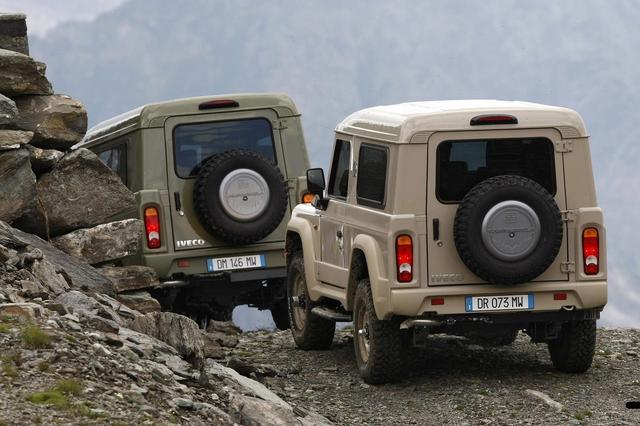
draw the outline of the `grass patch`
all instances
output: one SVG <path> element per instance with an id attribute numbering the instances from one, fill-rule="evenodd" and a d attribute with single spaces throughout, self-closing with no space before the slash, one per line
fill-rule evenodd
<path id="1" fill-rule="evenodd" d="M 43 360 L 38 363 L 37 367 L 40 372 L 45 372 L 49 370 L 50 366 L 50 365 L 48 362 Z"/>
<path id="2" fill-rule="evenodd" d="M 10 356 L 6 356 L 2 358 L 2 371 L 4 375 L 11 378 L 15 378 L 18 376 L 18 372 L 13 361 L 12 361 Z"/>
<path id="3" fill-rule="evenodd" d="M 62 379 L 56 383 L 54 390 L 62 393 L 66 395 L 72 395 L 76 396 L 79 395 L 82 389 L 82 385 L 78 381 L 74 379 Z"/>
<path id="4" fill-rule="evenodd" d="M 49 405 L 53 406 L 57 408 L 63 408 L 67 407 L 69 403 L 67 399 L 64 394 L 59 391 L 55 390 L 47 390 L 49 391 L 36 392 L 27 396 L 27 400 L 32 403 L 38 405 Z"/>
<path id="5" fill-rule="evenodd" d="M 102 412 L 97 412 L 91 409 L 84 404 L 79 404 L 74 407 L 75 411 L 80 415 L 91 419 L 96 419 L 103 418 L 107 417 L 107 414 Z"/>
<path id="6" fill-rule="evenodd" d="M 51 346 L 51 337 L 46 333 L 38 326 L 34 324 L 30 324 L 23 329 L 21 334 L 21 338 L 24 344 L 28 347 L 33 349 L 50 348 Z"/>
<path id="7" fill-rule="evenodd" d="M 576 413 L 575 412 L 574 418 L 575 418 L 580 421 L 582 421 L 586 419 L 587 417 L 591 417 L 592 416 L 592 412 L 587 410 L 583 410 L 585 411 L 580 411 Z"/>
<path id="8" fill-rule="evenodd" d="M 4 323 L 0 323 L 0 334 L 7 334 L 10 332 L 11 328 L 8 324 Z M 1 426 L 1 423 L 0 425 Z"/>

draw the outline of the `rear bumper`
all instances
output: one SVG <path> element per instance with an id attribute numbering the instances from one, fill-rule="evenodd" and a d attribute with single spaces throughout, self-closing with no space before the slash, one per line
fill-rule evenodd
<path id="1" fill-rule="evenodd" d="M 521 315 L 538 312 L 555 312 L 570 309 L 575 311 L 593 309 L 601 309 L 607 302 L 607 281 L 582 281 L 578 282 L 560 281 L 557 282 L 537 282 L 511 286 L 495 285 L 469 285 L 447 286 L 406 289 L 394 288 L 390 290 L 389 298 L 385 300 L 376 299 L 376 312 L 383 313 L 382 317 L 387 318 L 393 315 L 398 315 L 410 317 L 470 314 L 466 309 L 465 300 L 467 296 L 479 296 L 529 294 L 534 294 L 535 306 L 532 310 L 514 312 L 513 311 L 473 312 L 478 315 L 491 314 L 500 314 Z M 554 300 L 554 294 L 560 292 L 566 293 L 566 300 Z M 434 305 L 430 302 L 435 298 L 444 298 L 444 305 Z"/>
<path id="2" fill-rule="evenodd" d="M 182 287 L 190 285 L 205 284 L 228 283 L 257 282 L 265 280 L 282 279 L 286 278 L 286 268 L 281 267 L 277 268 L 259 269 L 244 271 L 228 271 L 216 273 L 204 274 L 199 274 L 186 277 L 177 277 L 161 281 L 157 289 Z"/>

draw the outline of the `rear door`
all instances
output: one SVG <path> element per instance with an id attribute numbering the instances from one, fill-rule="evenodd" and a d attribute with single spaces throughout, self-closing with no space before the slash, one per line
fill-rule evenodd
<path id="1" fill-rule="evenodd" d="M 537 181 L 552 194 L 560 210 L 566 210 L 566 200 L 562 154 L 554 150 L 562 136 L 554 129 L 520 131 L 514 130 L 436 133 L 429 138 L 427 197 L 427 218 L 430 231 L 428 241 L 429 285 L 479 284 L 484 282 L 467 268 L 458 255 L 454 241 L 453 230 L 456 211 L 464 195 L 479 182 L 490 177 L 507 174 L 519 174 Z M 568 273 L 564 272 L 563 264 L 568 259 L 567 230 L 565 224 L 562 244 L 558 255 L 552 265 L 533 281 L 554 281 L 569 280 Z"/>
<path id="2" fill-rule="evenodd" d="M 171 204 L 171 216 L 174 246 L 175 251 L 230 246 L 209 233 L 198 220 L 193 204 L 193 191 L 195 178 L 200 168 L 211 156 L 232 149 L 251 149 L 272 161 L 279 167 L 283 176 L 287 176 L 278 126 L 278 115 L 272 110 L 250 111 L 170 117 L 165 124 L 165 133 L 168 185 Z M 290 213 L 289 208 L 284 219 L 277 229 L 258 243 L 283 241 L 287 219 Z"/>

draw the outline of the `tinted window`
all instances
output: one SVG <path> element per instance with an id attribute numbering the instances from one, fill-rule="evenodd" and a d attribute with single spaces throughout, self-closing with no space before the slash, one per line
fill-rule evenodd
<path id="1" fill-rule="evenodd" d="M 329 182 L 329 187 L 328 194 L 339 197 L 346 198 L 348 193 L 348 186 L 350 162 L 350 142 L 346 141 L 338 140 L 336 142 L 333 161 L 332 160 L 331 174 Z"/>
<path id="2" fill-rule="evenodd" d="M 458 141 L 446 141 L 440 144 L 437 151 L 437 194 L 439 199 L 444 202 L 459 202 L 473 186 L 486 179 L 500 175 L 519 175 L 536 181 L 552 194 L 556 191 L 555 177 L 554 150 L 552 142 L 545 138 L 527 138 L 525 139 L 462 140 Z"/>
<path id="3" fill-rule="evenodd" d="M 249 149 L 257 152 L 275 164 L 275 152 L 271 124 L 267 119 L 254 119 L 185 124 L 177 126 L 174 131 L 174 153 L 177 176 L 185 178 L 196 175 L 203 164 L 212 156 L 233 149 Z"/>
<path id="4" fill-rule="evenodd" d="M 360 149 L 358 163 L 358 174 L 357 191 L 358 203 L 378 207 L 383 207 L 385 199 L 386 180 L 387 168 L 387 151 L 385 148 L 368 145 L 362 145 Z"/>
<path id="5" fill-rule="evenodd" d="M 124 184 L 128 183 L 127 182 L 126 163 L 126 144 L 121 144 L 103 151 L 97 154 L 101 161 L 106 164 L 109 168 L 118 174 Z"/>

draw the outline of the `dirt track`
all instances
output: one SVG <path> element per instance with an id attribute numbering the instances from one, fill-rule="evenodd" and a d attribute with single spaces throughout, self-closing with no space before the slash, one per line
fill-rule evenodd
<path id="1" fill-rule="evenodd" d="M 297 351 L 289 332 L 258 332 L 245 334 L 231 356 L 254 363 L 263 363 L 275 367 L 278 376 L 259 378 L 270 388 L 293 404 L 319 412 L 338 424 L 404 425 L 423 424 L 640 424 L 640 410 L 630 410 L 625 407 L 626 402 L 632 400 L 640 401 L 640 329 L 599 329 L 596 355 L 592 369 L 584 375 L 561 374 L 553 370 L 545 344 L 532 344 L 522 332 L 513 346 L 500 348 L 483 348 L 460 338 L 441 336 L 430 337 L 428 347 L 410 366 L 410 377 L 399 383 L 381 386 L 370 386 L 363 383 L 357 374 L 350 330 L 338 331 L 331 351 Z M 560 411 L 525 391 L 540 391 L 563 406 Z"/>

